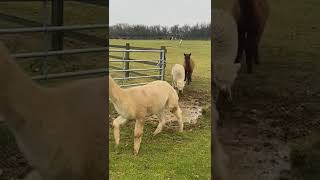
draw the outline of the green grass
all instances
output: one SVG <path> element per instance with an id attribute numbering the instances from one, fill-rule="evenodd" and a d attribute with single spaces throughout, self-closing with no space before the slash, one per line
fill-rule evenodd
<path id="1" fill-rule="evenodd" d="M 115 150 L 114 137 L 110 126 L 109 153 L 110 160 L 109 165 L 110 179 L 208 179 L 211 175 L 210 171 L 211 155 L 210 150 L 211 134 L 210 123 L 211 115 L 209 110 L 198 121 L 197 125 L 185 125 L 185 131 L 179 134 L 176 128 L 166 128 L 154 138 L 152 134 L 156 127 L 152 122 L 146 122 L 139 155 L 137 157 L 133 155 L 133 136 L 134 122 L 130 122 L 121 128 L 121 138 L 118 150 Z M 110 40 L 111 45 L 124 45 L 127 41 L 132 46 L 160 48 L 160 46 L 166 46 L 168 50 L 167 57 L 166 80 L 171 81 L 170 73 L 172 65 L 176 63 L 183 64 L 183 53 L 187 53 L 191 52 L 192 56 L 196 63 L 196 67 L 194 72 L 192 85 L 187 87 L 185 93 L 192 91 L 207 90 L 206 93 L 210 93 L 210 41 L 183 41 L 182 47 L 178 47 L 178 41 L 152 40 Z M 131 58 L 154 59 L 160 58 L 158 53 L 138 53 L 130 55 Z M 142 67 L 145 65 L 132 63 L 129 68 L 138 67 Z M 116 76 L 123 76 L 123 74 L 113 74 Z M 113 110 L 113 106 L 109 109 Z"/>

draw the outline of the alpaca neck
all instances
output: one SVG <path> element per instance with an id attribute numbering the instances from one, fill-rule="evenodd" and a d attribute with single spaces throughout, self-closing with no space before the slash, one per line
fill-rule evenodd
<path id="1" fill-rule="evenodd" d="M 185 59 L 185 62 L 187 71 L 190 71 L 191 69 L 190 59 Z"/>
<path id="2" fill-rule="evenodd" d="M 109 97 L 115 108 L 120 115 L 124 115 L 122 114 L 125 110 L 125 106 L 126 108 L 129 101 L 130 101 L 130 97 L 124 91 L 113 79 L 109 78 Z"/>
<path id="3" fill-rule="evenodd" d="M 37 116 L 33 110 L 36 109 L 36 105 L 42 106 L 40 102 L 42 93 L 40 88 L 29 78 L 27 74 L 22 71 L 12 60 L 7 63 L 8 74 L 7 79 L 7 90 L 6 88 L 7 94 L 7 100 L 6 102 L 8 107 L 7 111 L 6 118 L 9 124 L 11 124 L 13 128 L 21 127 L 24 123 L 31 123 L 37 119 L 32 117 Z"/>

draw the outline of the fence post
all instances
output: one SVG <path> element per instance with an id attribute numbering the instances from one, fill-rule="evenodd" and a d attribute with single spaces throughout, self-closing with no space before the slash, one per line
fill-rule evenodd
<path id="1" fill-rule="evenodd" d="M 160 70 L 161 80 L 165 80 L 165 75 L 166 59 L 166 53 L 167 51 L 165 46 L 161 46 L 161 47 L 160 49 L 164 51 L 160 52 L 160 62 L 161 60 L 160 67 L 161 69 Z"/>
<path id="2" fill-rule="evenodd" d="M 125 59 L 123 60 L 130 60 L 130 56 L 129 52 L 125 52 L 125 58 L 124 56 Z M 126 62 L 125 63 L 125 70 L 129 70 L 129 61 L 128 61 Z M 125 48 L 126 50 L 130 50 L 130 44 L 128 43 L 126 43 L 126 47 Z M 125 77 L 129 77 L 129 71 L 126 71 L 125 73 Z"/>

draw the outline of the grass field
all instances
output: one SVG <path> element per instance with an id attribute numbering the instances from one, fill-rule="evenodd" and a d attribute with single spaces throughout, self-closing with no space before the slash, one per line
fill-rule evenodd
<path id="1" fill-rule="evenodd" d="M 319 8 L 320 2 L 316 0 L 296 1 L 284 0 L 282 1 L 270 1 L 270 14 L 260 47 L 261 65 L 254 67 L 254 74 L 248 76 L 245 72 L 241 72 L 234 86 L 234 105 L 222 111 L 222 113 L 231 115 L 225 121 L 221 136 L 227 150 L 233 160 L 231 169 L 236 179 L 250 179 L 255 180 L 276 178 L 310 180 L 320 179 L 319 146 L 320 139 L 318 134 L 320 125 L 319 113 L 320 91 L 319 77 L 320 69 L 319 59 L 320 55 L 320 34 Z M 214 7 L 230 10 L 232 6 L 232 0 L 215 0 Z"/>
<path id="2" fill-rule="evenodd" d="M 110 131 L 110 137 L 109 141 L 110 147 L 109 151 L 110 163 L 110 179 L 208 179 L 210 176 L 210 164 L 211 160 L 210 149 L 210 122 L 211 116 L 210 112 L 207 108 L 204 113 L 195 125 L 185 125 L 185 132 L 179 134 L 176 129 L 169 126 L 161 133 L 154 137 L 152 133 L 156 127 L 156 123 L 147 122 L 142 140 L 141 149 L 137 157 L 133 156 L 133 131 L 134 125 L 132 122 L 122 126 L 120 146 L 118 150 L 114 149 L 115 145 L 112 131 Z M 183 64 L 183 53 L 191 53 L 196 65 L 191 85 L 186 87 L 182 99 L 189 95 L 196 99 L 204 97 L 207 106 L 210 102 L 210 41 L 183 41 L 182 47 L 178 47 L 178 41 L 152 40 L 110 40 L 111 45 L 124 45 L 127 41 L 132 46 L 159 48 L 161 46 L 166 46 L 168 51 L 167 56 L 166 80 L 171 81 L 170 73 L 172 65 L 176 63 Z M 159 58 L 159 54 L 152 54 L 140 53 L 131 56 L 131 58 L 141 58 L 145 59 L 152 58 Z M 144 65 L 135 65 L 141 67 Z M 136 67 L 133 65 L 129 67 Z"/>

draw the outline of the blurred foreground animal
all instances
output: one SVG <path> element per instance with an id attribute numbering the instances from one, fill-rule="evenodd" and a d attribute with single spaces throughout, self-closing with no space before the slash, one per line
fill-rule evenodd
<path id="1" fill-rule="evenodd" d="M 269 6 L 267 0 L 235 0 L 233 8 L 233 15 L 237 23 L 238 35 L 238 49 L 236 61 L 234 62 L 239 63 L 244 51 L 245 52 L 246 58 L 247 72 L 252 73 L 253 60 L 256 64 L 260 64 L 259 58 L 259 54 L 258 50 L 260 41 L 265 28 L 266 22 L 269 16 Z"/>
<path id="2" fill-rule="evenodd" d="M 137 155 L 139 151 L 146 117 L 155 114 L 159 117 L 159 123 L 157 128 L 154 132 L 154 136 L 155 135 L 161 132 L 163 127 L 166 123 L 164 111 L 166 107 L 177 117 L 179 125 L 179 131 L 182 132 L 183 130 L 183 125 L 182 112 L 179 106 L 178 102 L 179 98 L 177 93 L 174 89 L 168 82 L 159 80 L 151 82 L 145 85 L 126 89 L 122 89 L 109 75 L 109 97 L 114 106 L 116 110 L 120 115 L 113 121 L 114 134 L 116 146 L 118 146 L 120 139 L 120 126 L 130 120 L 135 120 L 134 139 L 134 154 Z"/>
<path id="3" fill-rule="evenodd" d="M 194 61 L 191 58 L 191 53 L 189 54 L 184 54 L 184 65 L 185 73 L 185 77 L 184 81 L 188 80 L 187 81 L 187 84 L 189 85 L 191 81 L 192 83 L 192 74 L 195 67 Z"/>
<path id="4" fill-rule="evenodd" d="M 0 91 L 0 114 L 15 137 L 19 148 L 34 169 L 25 179 L 40 180 L 86 180 L 91 179 L 102 180 L 106 180 L 107 164 L 107 124 L 106 120 L 107 116 L 107 78 L 103 78 L 86 80 L 81 80 L 55 88 L 45 88 L 37 85 L 17 65 L 5 46 L 0 41 L 0 82 L 1 86 Z"/>
<path id="5" fill-rule="evenodd" d="M 185 76 L 185 70 L 183 66 L 179 64 L 175 64 L 172 68 L 171 74 L 172 76 L 172 83 L 173 87 L 177 89 L 179 93 L 183 93 L 183 91 L 185 84 L 185 80 L 184 82 Z"/>
<path id="6" fill-rule="evenodd" d="M 213 133 L 212 142 L 213 140 L 212 148 L 211 152 L 213 153 L 213 180 L 231 180 L 230 177 L 227 166 L 229 162 L 229 158 L 228 157 L 224 152 L 221 144 L 220 144 L 217 134 L 218 136 L 217 129 L 217 122 L 219 119 L 219 114 L 214 104 L 212 105 L 213 121 L 213 125 L 212 130 L 213 128 Z"/>
<path id="7" fill-rule="evenodd" d="M 216 101 L 220 100 L 219 99 L 220 91 L 228 92 L 229 100 L 232 101 L 232 96 L 231 89 L 240 69 L 241 65 L 240 63 L 234 63 L 235 58 L 237 53 L 238 41 L 237 26 L 235 21 L 232 16 L 222 10 L 214 9 L 212 12 L 212 16 L 215 17 L 215 21 L 213 21 L 213 53 L 213 72 L 214 76 L 213 81 L 217 88 L 216 91 L 217 92 L 216 97 Z"/>

